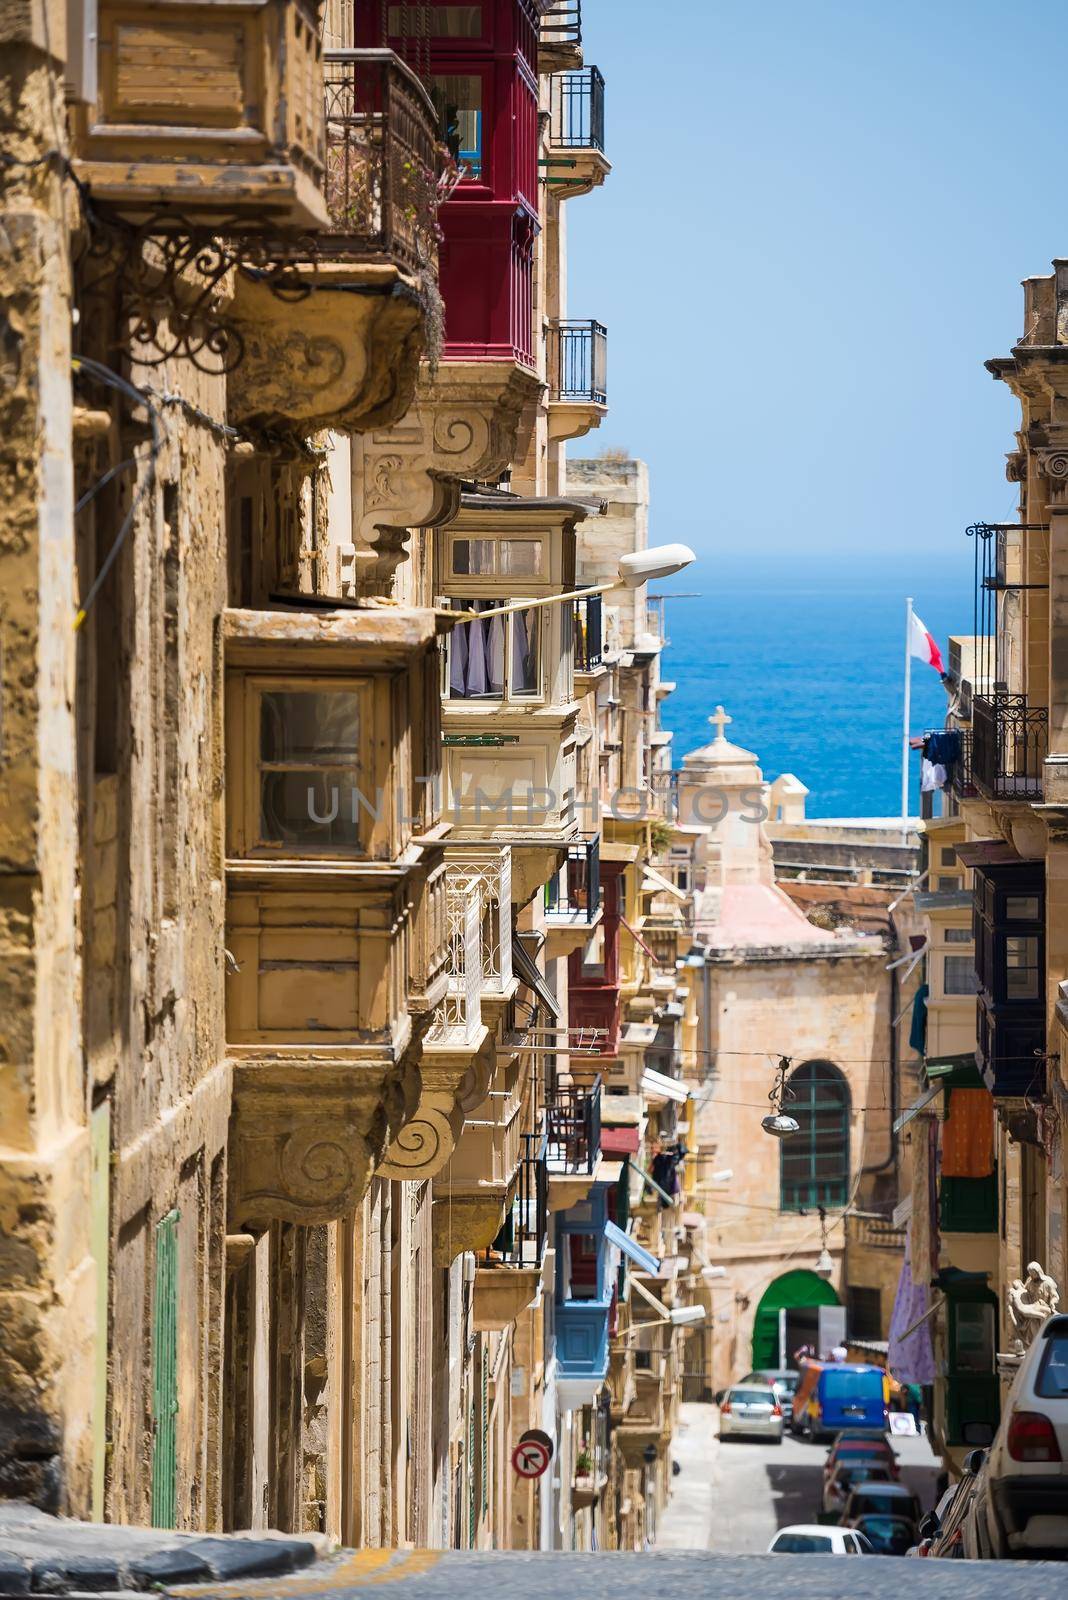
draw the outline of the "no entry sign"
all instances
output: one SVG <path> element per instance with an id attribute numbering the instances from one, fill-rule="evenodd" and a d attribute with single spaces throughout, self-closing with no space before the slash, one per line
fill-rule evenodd
<path id="1" fill-rule="evenodd" d="M 512 1454 L 512 1465 L 517 1475 L 524 1479 L 535 1479 L 541 1476 L 548 1468 L 551 1456 L 551 1447 L 539 1437 L 523 1438 L 516 1446 Z"/>

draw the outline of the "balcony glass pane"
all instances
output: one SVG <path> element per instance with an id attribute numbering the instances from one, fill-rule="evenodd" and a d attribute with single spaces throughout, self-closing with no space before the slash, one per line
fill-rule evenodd
<path id="1" fill-rule="evenodd" d="M 499 572 L 503 575 L 528 576 L 537 575 L 541 570 L 541 541 L 524 539 L 503 539 L 497 541 L 499 552 Z"/>
<path id="2" fill-rule="evenodd" d="M 510 626 L 511 640 L 511 693 L 519 698 L 538 694 L 540 687 L 539 654 L 540 640 L 540 610 L 526 610 L 513 614 L 505 619 Z"/>
<path id="3" fill-rule="evenodd" d="M 356 689 L 341 690 L 277 691 L 263 692 L 261 696 L 261 758 L 264 763 L 312 762 L 317 765 L 335 765 L 348 762 L 355 768 L 359 764 L 360 694 Z"/>
<path id="4" fill-rule="evenodd" d="M 1039 896 L 1024 896 L 1008 895 L 1005 900 L 1005 919 L 1011 921 L 1039 921 L 1041 914 Z"/>
<path id="5" fill-rule="evenodd" d="M 947 995 L 970 995 L 976 991 L 977 981 L 972 958 L 963 954 L 943 957 L 943 992 Z"/>
<path id="6" fill-rule="evenodd" d="M 949 928 L 944 929 L 945 943 L 968 944 L 972 943 L 972 931 L 968 928 Z"/>
<path id="7" fill-rule="evenodd" d="M 291 844 L 296 847 L 318 846 L 335 848 L 359 846 L 358 812 L 353 814 L 353 783 L 344 773 L 300 768 L 285 770 L 266 770 L 261 773 L 261 836 L 266 842 Z"/>
<path id="8" fill-rule="evenodd" d="M 494 559 L 496 541 L 485 539 L 458 539 L 454 540 L 452 545 L 453 571 L 460 575 L 491 575 L 495 572 Z"/>
<path id="9" fill-rule="evenodd" d="M 1006 995 L 1008 999 L 1037 999 L 1039 994 L 1038 948 L 1039 942 L 1036 936 L 1006 937 Z"/>
<path id="10" fill-rule="evenodd" d="M 482 78 L 478 75 L 434 75 L 429 82 L 430 94 L 438 114 L 441 137 L 453 158 L 464 167 L 467 179 L 480 179 L 482 175 L 483 145 Z"/>
<path id="11" fill-rule="evenodd" d="M 955 1372 L 989 1372 L 993 1369 L 995 1351 L 994 1306 L 986 1302 L 978 1303 L 957 1303 L 955 1319 L 956 1345 L 953 1364 Z"/>
<path id="12" fill-rule="evenodd" d="M 393 4 L 388 7 L 388 33 L 391 39 L 418 38 L 422 36 L 450 38 L 481 38 L 483 29 L 481 4 L 453 4 L 438 6 L 423 4 Z"/>
<path id="13" fill-rule="evenodd" d="M 448 643 L 449 669 L 449 697 L 453 699 L 499 699 L 503 698 L 505 678 L 506 617 L 496 616 L 485 620 L 459 624 L 453 630 Z M 453 609 L 475 612 L 492 609 L 502 602 L 495 600 L 454 599 L 449 602 Z"/>

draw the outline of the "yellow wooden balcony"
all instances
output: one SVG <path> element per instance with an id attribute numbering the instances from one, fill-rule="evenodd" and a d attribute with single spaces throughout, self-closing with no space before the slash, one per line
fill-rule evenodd
<path id="1" fill-rule="evenodd" d="M 244 222 L 302 228 L 322 228 L 329 220 L 324 194 L 324 104 L 318 4 L 313 0 L 193 0 L 163 4 L 149 0 L 99 0 L 98 98 L 82 117 L 75 144 L 78 177 L 90 186 L 93 200 L 137 222 L 172 207 L 192 224 L 221 226 Z"/>

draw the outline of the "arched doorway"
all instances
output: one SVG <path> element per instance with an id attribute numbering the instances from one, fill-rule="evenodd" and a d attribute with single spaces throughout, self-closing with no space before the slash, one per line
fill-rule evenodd
<path id="1" fill-rule="evenodd" d="M 772 1281 L 762 1296 L 754 1319 L 752 1347 L 752 1368 L 778 1368 L 780 1351 L 780 1311 L 787 1311 L 787 1364 L 792 1365 L 792 1353 L 802 1342 L 816 1346 L 818 1330 L 818 1307 L 840 1305 L 839 1296 L 829 1282 L 808 1269 L 798 1269 L 786 1273 Z"/>

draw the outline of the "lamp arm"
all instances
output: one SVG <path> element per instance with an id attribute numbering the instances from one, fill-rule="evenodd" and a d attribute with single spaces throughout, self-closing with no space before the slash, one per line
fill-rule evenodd
<path id="1" fill-rule="evenodd" d="M 545 607 L 570 600 L 606 593 L 613 589 L 626 587 L 622 579 L 616 581 L 528 600 L 510 603 L 506 605 L 476 612 L 456 611 L 448 607 L 439 608 L 446 615 L 454 615 L 465 620 L 482 620 L 537 608 Z"/>

